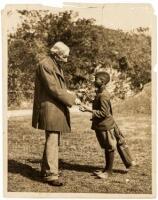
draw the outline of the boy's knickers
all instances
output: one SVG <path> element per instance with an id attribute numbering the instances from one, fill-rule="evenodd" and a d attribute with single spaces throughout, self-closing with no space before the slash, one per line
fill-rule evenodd
<path id="1" fill-rule="evenodd" d="M 112 129 L 107 131 L 105 130 L 106 131 L 95 130 L 97 139 L 101 147 L 102 148 L 106 149 L 108 151 L 114 151 L 116 148 L 116 141 L 115 137 L 114 133 L 115 135 L 114 129 Z"/>

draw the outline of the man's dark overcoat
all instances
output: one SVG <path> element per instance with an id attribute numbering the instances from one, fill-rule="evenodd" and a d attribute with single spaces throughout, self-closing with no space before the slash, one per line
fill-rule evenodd
<path id="1" fill-rule="evenodd" d="M 39 65 L 36 72 L 35 88 L 34 97 L 33 112 L 32 121 L 32 125 L 34 128 L 38 128 L 43 130 L 54 131 L 66 132 L 70 132 L 71 128 L 70 123 L 70 116 L 68 107 L 70 107 L 74 104 L 76 96 L 68 92 L 67 91 L 65 81 L 63 74 L 63 72 L 60 67 L 56 62 L 55 60 L 48 56 L 47 56 L 39 62 Z"/>

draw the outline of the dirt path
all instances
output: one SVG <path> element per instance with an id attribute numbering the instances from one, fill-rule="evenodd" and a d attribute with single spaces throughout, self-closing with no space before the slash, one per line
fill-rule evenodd
<path id="1" fill-rule="evenodd" d="M 31 116 L 32 114 L 32 109 L 25 109 L 21 110 L 9 110 L 7 114 L 8 114 L 8 118 L 18 117 L 27 116 Z M 70 108 L 70 112 L 74 113 L 79 112 L 78 106 L 72 106 L 74 107 Z"/>

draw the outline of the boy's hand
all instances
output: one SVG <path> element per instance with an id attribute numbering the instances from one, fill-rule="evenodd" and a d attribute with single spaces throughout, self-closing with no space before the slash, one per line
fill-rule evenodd
<path id="1" fill-rule="evenodd" d="M 83 112 L 89 111 L 90 109 L 88 106 L 84 105 L 80 105 L 79 110 Z"/>
<path id="2" fill-rule="evenodd" d="M 80 105 L 79 108 L 80 111 L 85 112 L 86 111 L 84 107 Z"/>

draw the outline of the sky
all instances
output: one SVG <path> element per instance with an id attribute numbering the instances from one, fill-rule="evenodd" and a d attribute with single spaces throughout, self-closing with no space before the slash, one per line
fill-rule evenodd
<path id="1" fill-rule="evenodd" d="M 93 6 L 81 6 L 81 8 L 75 8 L 74 6 L 74 10 L 79 11 L 79 16 L 82 17 L 89 18 L 93 17 L 96 19 L 96 23 L 104 26 L 110 28 L 116 29 L 131 30 L 140 27 L 140 26 L 145 27 L 150 27 L 152 23 L 153 17 L 153 10 L 149 5 L 141 4 L 143 5 L 129 4 L 103 4 L 99 6 L 91 5 Z"/>
<path id="2" fill-rule="evenodd" d="M 67 10 L 73 10 L 74 12 L 78 12 L 80 18 L 93 18 L 96 20 L 96 24 L 105 26 L 107 28 L 117 29 L 121 29 L 125 31 L 130 31 L 139 27 L 148 27 L 151 29 L 153 25 L 153 8 L 148 4 L 70 4 L 65 4 L 63 8 L 41 7 L 43 9 L 49 9 L 52 13 L 56 13 Z M 20 21 L 19 15 L 15 12 L 15 8 L 16 7 L 12 8 L 13 13 L 12 11 L 8 16 L 8 29 L 11 30 L 16 30 L 17 24 L 21 22 Z M 21 8 L 21 9 L 25 8 L 30 9 L 35 8 L 33 9 L 38 9 L 38 7 L 36 6 L 28 6 L 24 6 L 19 8 Z"/>

